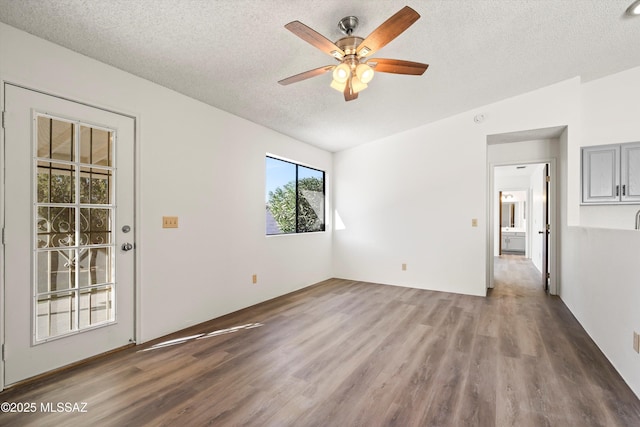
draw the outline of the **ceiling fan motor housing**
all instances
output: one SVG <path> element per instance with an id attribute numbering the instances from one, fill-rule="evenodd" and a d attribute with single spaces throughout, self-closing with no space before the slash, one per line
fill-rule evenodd
<path id="1" fill-rule="evenodd" d="M 355 59 L 357 47 L 365 40 L 361 37 L 355 36 L 347 36 L 338 40 L 335 44 L 341 49 L 345 52 L 345 59 L 350 56 L 354 56 Z"/>

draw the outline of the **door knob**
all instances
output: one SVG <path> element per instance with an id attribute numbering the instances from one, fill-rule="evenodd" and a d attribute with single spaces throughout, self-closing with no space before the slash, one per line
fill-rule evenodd
<path id="1" fill-rule="evenodd" d="M 133 249 L 133 245 L 130 243 L 124 243 L 123 245 L 122 243 L 121 249 L 126 252 L 127 251 L 129 251 Z"/>

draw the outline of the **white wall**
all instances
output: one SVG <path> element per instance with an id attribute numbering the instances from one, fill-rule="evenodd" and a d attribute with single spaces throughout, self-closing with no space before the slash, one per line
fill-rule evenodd
<path id="1" fill-rule="evenodd" d="M 633 330 L 640 332 L 640 311 L 637 306 L 640 299 L 640 232 L 633 230 L 633 217 L 640 206 L 579 206 L 579 196 L 567 198 L 568 212 L 572 205 L 579 208 L 580 227 L 569 227 L 562 230 L 562 252 L 561 297 L 581 324 L 635 392 L 640 396 L 640 356 L 632 350 Z M 579 159 L 579 146 L 635 141 L 640 141 L 640 127 L 637 120 L 640 95 L 640 67 L 584 84 L 582 88 L 582 139 L 566 141 L 568 160 Z M 579 168 L 567 174 L 567 185 L 573 185 L 580 180 Z M 616 230 L 612 228 L 626 228 L 626 230 Z"/>
<path id="2" fill-rule="evenodd" d="M 326 170 L 331 189 L 332 153 L 312 147 L 149 82 L 24 33 L 0 23 L 0 79 L 136 116 L 138 129 L 138 236 L 139 341 L 145 341 L 280 295 L 331 277 L 331 232 L 266 238 L 264 201 L 265 181 L 265 153 L 269 152 Z M 180 229 L 161 229 L 162 215 L 179 216 Z M 251 285 L 252 274 L 258 274 L 258 285 Z"/>
<path id="3" fill-rule="evenodd" d="M 640 131 L 638 125 L 640 114 L 640 67 L 584 84 L 582 90 L 582 122 L 583 136 L 580 146 L 588 146 L 606 144 L 613 144 L 640 141 Z M 640 209 L 640 205 L 612 205 L 607 206 L 580 206 L 580 224 L 584 226 L 623 229 L 633 229 L 635 225 L 635 214 Z"/>
<path id="4" fill-rule="evenodd" d="M 640 249 L 640 232 L 582 227 L 568 227 L 563 238 L 563 259 L 562 298 L 573 314 L 637 395 L 640 395 L 640 356 L 632 348 L 634 330 L 640 332 Z"/>
<path id="5" fill-rule="evenodd" d="M 567 81 L 383 139 L 335 154 L 334 159 L 335 182 L 334 205 L 345 225 L 345 229 L 334 232 L 334 273 L 338 277 L 485 296 L 487 279 L 487 242 L 490 238 L 488 220 L 487 136 L 523 130 L 564 126 L 577 127 L 579 115 L 579 78 Z M 472 117 L 481 112 L 486 118 L 481 124 L 476 124 Z M 472 218 L 478 218 L 478 228 L 471 227 Z M 407 263 L 407 271 L 401 271 L 401 263 Z"/>

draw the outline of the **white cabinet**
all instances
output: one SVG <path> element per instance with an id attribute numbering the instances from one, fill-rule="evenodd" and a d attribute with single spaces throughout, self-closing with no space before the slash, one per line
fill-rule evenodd
<path id="1" fill-rule="evenodd" d="M 582 204 L 591 204 L 632 203 L 640 203 L 640 142 L 634 143 L 583 147 L 581 151 L 582 157 Z"/>
<path id="2" fill-rule="evenodd" d="M 504 232 L 503 230 L 502 235 L 502 247 L 501 245 L 502 252 L 506 252 L 525 253 L 525 232 Z"/>
<path id="3" fill-rule="evenodd" d="M 621 145 L 621 202 L 631 202 L 640 203 L 640 142 Z"/>

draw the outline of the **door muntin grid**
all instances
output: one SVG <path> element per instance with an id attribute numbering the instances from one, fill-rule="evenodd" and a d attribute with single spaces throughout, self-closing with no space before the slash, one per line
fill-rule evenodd
<path id="1" fill-rule="evenodd" d="M 36 113 L 34 123 L 35 146 L 34 167 L 34 234 L 33 251 L 34 255 L 33 312 L 33 343 L 37 344 L 93 328 L 111 324 L 116 321 L 115 296 L 115 241 L 113 236 L 115 217 L 115 134 L 114 130 L 44 114 Z"/>

